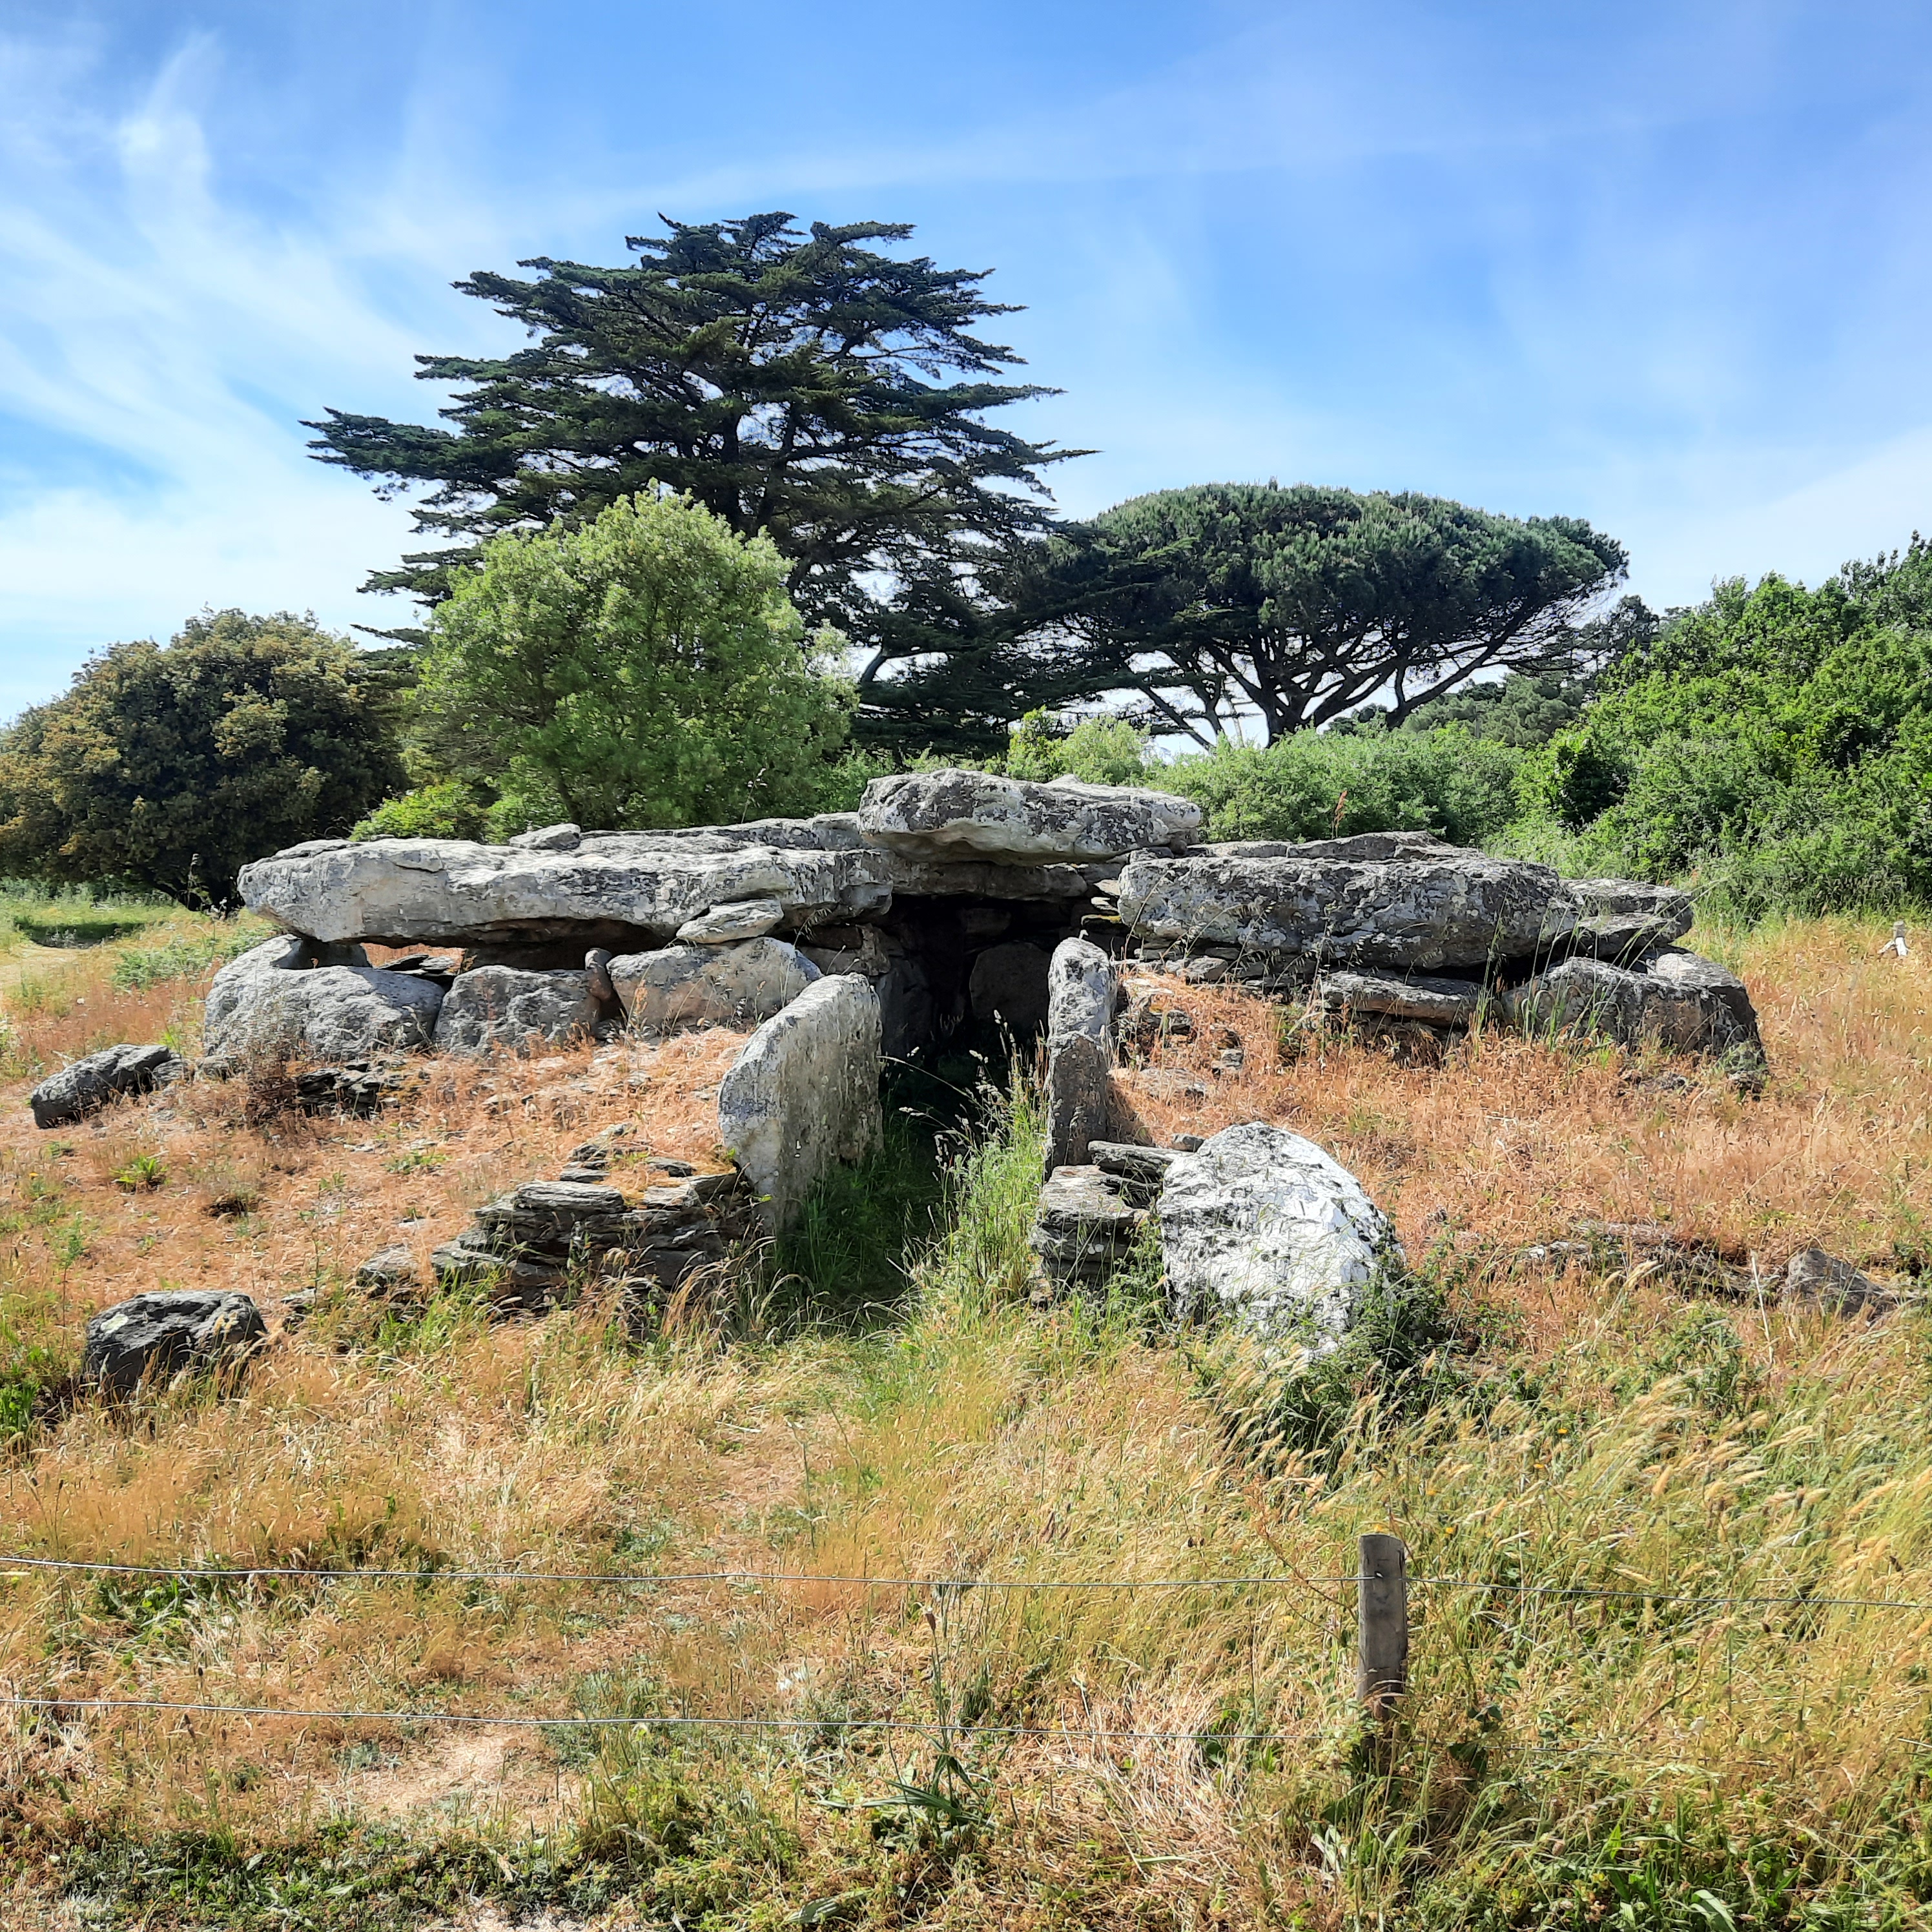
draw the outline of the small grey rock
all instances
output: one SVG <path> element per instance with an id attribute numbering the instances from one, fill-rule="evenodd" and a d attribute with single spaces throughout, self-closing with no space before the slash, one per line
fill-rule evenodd
<path id="1" fill-rule="evenodd" d="M 410 1247 L 400 1244 L 386 1247 L 366 1258 L 356 1270 L 355 1283 L 368 1290 L 374 1297 L 386 1298 L 415 1289 L 419 1286 L 419 1276 L 414 1256 Z"/>
<path id="2" fill-rule="evenodd" d="M 120 1044 L 97 1052 L 58 1070 L 35 1087 L 28 1098 L 36 1126 L 44 1130 L 75 1122 L 97 1111 L 119 1096 L 145 1093 L 181 1077 L 187 1070 L 185 1062 L 166 1045 Z"/>
<path id="3" fill-rule="evenodd" d="M 250 1297 L 238 1292 L 152 1292 L 136 1296 L 94 1316 L 86 1325 L 81 1379 L 114 1396 L 130 1396 L 144 1384 L 160 1385 L 183 1370 L 208 1367 L 244 1356 L 263 1341 L 268 1331 L 259 1309 Z"/>
<path id="4" fill-rule="evenodd" d="M 514 835 L 506 842 L 512 848 L 532 851 L 573 851 L 581 842 L 583 835 L 580 826 L 566 822 Z"/>
<path id="5" fill-rule="evenodd" d="M 1782 1299 L 1788 1302 L 1820 1306 L 1840 1313 L 1858 1312 L 1893 1305 L 1898 1298 L 1850 1264 L 1814 1246 L 1793 1254 L 1788 1264 Z"/>
<path id="6" fill-rule="evenodd" d="M 775 930 L 785 919 L 784 907 L 778 899 L 766 898 L 722 904 L 680 926 L 674 936 L 677 943 L 713 945 L 763 937 Z"/>

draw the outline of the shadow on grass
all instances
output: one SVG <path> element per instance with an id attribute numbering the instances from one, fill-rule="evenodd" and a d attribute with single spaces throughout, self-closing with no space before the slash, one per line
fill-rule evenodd
<path id="1" fill-rule="evenodd" d="M 898 1319 L 911 1283 L 911 1271 L 919 1256 L 940 1234 L 938 1215 L 945 1194 L 939 1128 L 928 1119 L 887 1106 L 881 1148 L 863 1163 L 835 1168 L 812 1193 L 795 1227 L 777 1243 L 772 1258 L 776 1276 L 772 1295 L 772 1311 L 791 1328 L 820 1326 L 860 1333 Z"/>

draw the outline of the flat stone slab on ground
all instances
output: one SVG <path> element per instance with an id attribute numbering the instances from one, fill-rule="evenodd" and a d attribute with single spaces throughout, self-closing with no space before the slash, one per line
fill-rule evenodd
<path id="1" fill-rule="evenodd" d="M 1473 1024 L 1485 996 L 1480 983 L 1463 980 L 1416 976 L 1402 977 L 1346 971 L 1324 973 L 1318 986 L 1322 1005 L 1331 1012 L 1354 1012 L 1420 1021 L 1436 1025 L 1466 1026 Z"/>
<path id="2" fill-rule="evenodd" d="M 1094 1164 L 1068 1164 L 1053 1169 L 1041 1190 L 1028 1243 L 1048 1280 L 1063 1287 L 1102 1288 L 1130 1257 L 1148 1216 L 1127 1198 L 1120 1183 Z"/>

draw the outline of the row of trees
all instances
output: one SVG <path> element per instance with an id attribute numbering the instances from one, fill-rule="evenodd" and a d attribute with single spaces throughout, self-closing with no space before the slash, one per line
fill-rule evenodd
<path id="1" fill-rule="evenodd" d="M 1001 378 L 1016 358 L 975 332 L 1005 310 L 979 292 L 983 276 L 879 252 L 908 231 L 880 224 L 802 232 L 777 214 L 635 238 L 622 269 L 537 260 L 531 280 L 479 274 L 460 286 L 526 327 L 532 345 L 498 360 L 422 358 L 422 374 L 456 390 L 441 428 L 330 412 L 315 449 L 391 490 L 420 488 L 418 527 L 442 541 L 370 580 L 420 600 L 422 621 L 361 652 L 294 616 L 204 616 L 170 644 L 118 646 L 0 737 L 0 872 L 147 884 L 194 903 L 224 900 L 246 858 L 316 833 L 496 835 L 560 817 L 613 826 L 713 821 L 848 806 L 868 776 L 914 759 L 997 760 L 1022 776 L 1147 776 L 1148 732 L 1204 748 L 1162 774 L 1208 802 L 1220 832 L 1278 836 L 1418 824 L 1472 840 L 1538 828 L 1653 874 L 1818 813 L 1828 784 L 1858 765 L 1861 824 L 1892 827 L 1882 860 L 1867 839 L 1822 874 L 1905 880 L 1925 839 L 1921 651 L 1896 639 L 1926 624 L 1924 550 L 1852 569 L 1818 593 L 1772 581 L 1662 621 L 1632 597 L 1592 619 L 1625 568 L 1621 547 L 1575 518 L 1508 519 L 1429 496 L 1265 484 L 1204 485 L 1138 497 L 1078 526 L 1050 518 L 1043 472 L 1069 454 L 988 424 L 987 413 L 1045 392 Z M 1106 715 L 1070 732 L 1058 718 L 1100 700 Z"/>
<path id="2" fill-rule="evenodd" d="M 1623 548 L 1578 518 L 1508 519 L 1426 496 L 1269 485 L 1215 485 L 1139 497 L 1078 526 L 1052 518 L 1046 472 L 1078 452 L 1030 441 L 987 417 L 1052 392 L 1009 378 L 1019 358 L 981 332 L 1012 310 L 984 296 L 986 274 L 881 251 L 910 234 L 903 224 L 797 225 L 778 212 L 629 238 L 633 261 L 615 268 L 536 258 L 526 278 L 481 272 L 456 285 L 524 330 L 528 344 L 500 358 L 418 357 L 419 375 L 454 392 L 436 425 L 331 410 L 316 423 L 316 454 L 394 492 L 417 491 L 416 526 L 437 543 L 370 577 L 368 589 L 406 592 L 433 611 L 480 568 L 490 538 L 584 527 L 610 505 L 658 490 L 687 495 L 740 537 L 766 538 L 784 562 L 784 587 L 810 636 L 836 629 L 851 656 L 856 737 L 890 754 L 997 752 L 1020 716 L 1106 695 L 1154 724 L 1209 742 L 1238 718 L 1273 736 L 1337 718 L 1380 692 L 1400 717 L 1484 671 L 1547 668 L 1568 662 L 1576 617 L 1624 572 Z"/>
<path id="3" fill-rule="evenodd" d="M 852 680 L 828 670 L 784 590 L 783 560 L 682 498 L 615 503 L 583 530 L 500 541 L 433 616 L 422 654 L 358 651 L 302 619 L 224 614 L 194 620 L 170 646 L 124 645 L 95 660 L 67 696 L 29 713 L 0 740 L 0 872 L 156 886 L 193 904 L 221 902 L 248 857 L 348 824 L 379 798 L 358 836 L 496 835 L 567 814 L 588 824 L 660 824 L 847 806 L 886 761 L 848 737 L 859 696 Z M 1216 836 L 1298 838 L 1409 826 L 1553 858 L 1574 869 L 1668 878 L 1694 873 L 1745 914 L 1932 902 L 1932 544 L 1853 567 L 1814 590 L 1778 579 L 1721 584 L 1708 602 L 1658 622 L 1622 606 L 1604 624 L 1604 663 L 1567 676 L 1516 673 L 1409 710 L 1364 706 L 1330 727 L 1164 759 L 1128 718 L 1030 714 L 1010 734 L 996 762 L 1019 777 L 1157 783 L 1199 798 Z"/>

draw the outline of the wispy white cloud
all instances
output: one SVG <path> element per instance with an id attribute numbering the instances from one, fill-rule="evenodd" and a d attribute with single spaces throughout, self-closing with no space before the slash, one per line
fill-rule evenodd
<path id="1" fill-rule="evenodd" d="M 1506 510 L 1586 513 L 1632 544 L 1639 585 L 1661 602 L 1697 595 L 1714 574 L 1776 568 L 1811 576 L 1932 524 L 1932 406 L 1920 382 L 1932 253 L 1916 212 L 1932 188 L 1926 32 L 1886 0 L 1846 0 L 1850 10 L 1755 0 L 1559 9 L 1384 3 L 1208 10 L 1160 57 L 1093 77 L 1076 64 L 1023 91 L 989 83 L 948 115 L 923 114 L 911 89 L 782 116 L 757 106 L 791 84 L 790 49 L 765 45 L 749 9 L 733 95 L 672 98 L 638 76 L 677 68 L 665 26 L 610 9 L 603 67 L 540 74 L 473 29 L 494 8 L 426 9 L 388 31 L 376 8 L 296 10 L 310 34 L 373 35 L 386 92 L 330 124 L 351 90 L 334 69 L 273 63 L 239 25 L 183 32 L 142 61 L 100 30 L 0 43 L 0 716 L 53 692 L 88 646 L 170 629 L 201 604 L 310 608 L 333 624 L 394 622 L 407 607 L 356 594 L 363 575 L 408 545 L 407 509 L 308 459 L 299 422 L 327 404 L 422 418 L 436 399 L 411 379 L 414 352 L 501 347 L 505 325 L 446 286 L 466 268 L 536 252 L 609 254 L 660 208 L 691 218 L 779 205 L 835 218 L 903 214 L 945 259 L 998 262 L 998 294 L 1033 305 L 1006 332 L 1064 397 L 1031 406 L 1030 427 L 1105 453 L 1054 476 L 1070 511 L 1172 483 L 1251 475 L 1436 490 Z"/>

